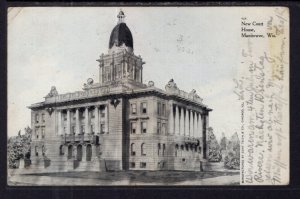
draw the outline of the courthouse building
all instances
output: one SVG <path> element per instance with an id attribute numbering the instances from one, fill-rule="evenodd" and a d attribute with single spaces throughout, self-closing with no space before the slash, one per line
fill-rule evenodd
<path id="1" fill-rule="evenodd" d="M 206 134 L 210 109 L 202 103 L 201 99 L 193 88 L 189 93 L 179 89 L 173 79 L 167 83 L 164 90 L 155 87 L 154 82 L 143 83 L 143 68 L 145 63 L 140 56 L 135 56 L 132 34 L 124 21 L 125 15 L 121 10 L 118 16 L 119 22 L 113 29 L 110 36 L 108 54 L 102 54 L 98 60 L 99 64 L 99 80 L 88 79 L 84 85 L 83 90 L 70 93 L 59 94 L 54 86 L 53 86 L 43 102 L 33 104 L 29 107 L 31 111 L 31 124 L 33 131 L 31 146 L 31 164 L 26 168 L 33 169 L 42 169 L 54 171 L 70 171 L 74 170 L 95 171 L 140 170 L 184 170 L 197 171 L 201 170 L 201 165 L 205 164 L 207 156 Z"/>

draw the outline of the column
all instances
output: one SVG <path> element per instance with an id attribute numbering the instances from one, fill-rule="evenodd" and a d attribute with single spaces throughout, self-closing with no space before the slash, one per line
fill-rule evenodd
<path id="1" fill-rule="evenodd" d="M 198 137 L 198 114 L 199 113 L 195 112 L 194 123 L 194 137 Z"/>
<path id="2" fill-rule="evenodd" d="M 189 120 L 189 136 L 192 136 L 192 110 L 189 111 L 190 114 L 188 115 L 190 115 Z"/>
<path id="3" fill-rule="evenodd" d="M 198 118 L 198 136 L 199 138 L 202 137 L 202 118 L 201 113 L 199 113 Z"/>
<path id="4" fill-rule="evenodd" d="M 84 143 L 82 146 L 82 161 L 85 162 L 86 162 L 86 146 Z"/>
<path id="5" fill-rule="evenodd" d="M 62 126 L 62 117 L 61 110 L 58 110 L 58 135 L 62 135 L 63 134 L 63 130 L 62 132 L 63 129 Z"/>
<path id="6" fill-rule="evenodd" d="M 71 127 L 70 114 L 70 109 L 67 109 L 67 126 L 66 130 L 67 130 L 66 134 L 70 134 L 71 132 Z"/>
<path id="7" fill-rule="evenodd" d="M 178 135 L 179 135 L 179 130 L 180 132 L 179 127 L 179 109 L 177 105 L 174 106 L 176 106 L 175 109 L 175 134 Z"/>
<path id="8" fill-rule="evenodd" d="M 205 160 L 207 156 L 206 152 L 207 150 L 206 139 L 206 126 L 207 128 L 206 119 L 207 121 L 206 116 L 206 115 L 204 112 L 202 119 L 202 133 L 203 149 L 203 157 Z"/>
<path id="9" fill-rule="evenodd" d="M 186 107 L 185 114 L 185 128 L 184 135 L 187 136 L 188 136 L 189 132 L 189 112 L 187 108 Z"/>
<path id="10" fill-rule="evenodd" d="M 136 61 L 134 65 L 133 63 L 133 80 L 135 80 L 136 74 Z"/>
<path id="11" fill-rule="evenodd" d="M 89 116 L 88 111 L 89 107 L 85 107 L 85 133 L 88 134 L 89 132 Z"/>
<path id="12" fill-rule="evenodd" d="M 184 111 L 183 107 L 181 107 L 180 114 L 180 135 L 184 135 Z"/>
<path id="13" fill-rule="evenodd" d="M 77 108 L 76 111 L 76 134 L 80 134 L 80 123 L 79 112 L 79 108 Z"/>
<path id="14" fill-rule="evenodd" d="M 173 134 L 174 132 L 174 128 L 173 130 L 174 124 L 174 119 L 173 114 L 174 116 L 173 109 L 173 105 L 171 101 L 169 107 L 170 108 L 168 122 L 169 127 L 168 134 Z"/>
<path id="15" fill-rule="evenodd" d="M 143 72 L 143 67 L 141 66 L 140 72 L 141 84 L 143 81 L 143 73 L 142 70 Z"/>
<path id="16" fill-rule="evenodd" d="M 108 103 L 105 107 L 105 133 L 108 133 L 109 129 L 109 125 L 108 127 L 109 124 L 108 115 Z"/>
<path id="17" fill-rule="evenodd" d="M 100 62 L 99 71 L 99 82 L 101 85 L 102 81 L 102 69 L 101 64 Z"/>
<path id="18" fill-rule="evenodd" d="M 190 136 L 194 137 L 195 130 L 194 126 L 195 128 L 195 112 L 193 111 L 192 117 L 193 115 L 192 120 L 192 135 Z"/>
<path id="19" fill-rule="evenodd" d="M 94 109 L 95 113 L 95 124 L 94 122 L 95 130 L 95 134 L 100 133 L 99 130 L 99 106 L 97 106 L 99 105 L 95 106 L 95 111 Z"/>

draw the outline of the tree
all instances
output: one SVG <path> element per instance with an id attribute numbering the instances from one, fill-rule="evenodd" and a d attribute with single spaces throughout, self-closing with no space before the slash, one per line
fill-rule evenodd
<path id="1" fill-rule="evenodd" d="M 217 162 L 221 161 L 222 157 L 220 151 L 220 146 L 213 132 L 213 128 L 211 127 L 209 127 L 208 130 L 208 139 L 207 143 L 208 149 L 208 160 L 211 162 Z"/>
<path id="2" fill-rule="evenodd" d="M 227 146 L 226 155 L 224 160 L 224 164 L 225 168 L 232 169 L 239 169 L 240 167 L 240 143 L 237 132 L 236 134 L 235 132 L 230 139 Z"/>
<path id="3" fill-rule="evenodd" d="M 30 127 L 26 127 L 24 130 L 25 132 L 22 136 L 21 131 L 21 129 L 18 133 L 18 136 L 14 136 L 9 138 L 7 143 L 8 167 L 11 168 L 17 168 L 17 160 L 22 159 L 20 158 L 29 159 L 30 157 L 30 146 L 32 130 Z"/>

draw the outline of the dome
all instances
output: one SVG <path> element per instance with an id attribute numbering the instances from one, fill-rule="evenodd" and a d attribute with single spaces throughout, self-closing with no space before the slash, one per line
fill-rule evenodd
<path id="1" fill-rule="evenodd" d="M 126 44 L 124 45 L 133 49 L 133 40 L 131 32 L 124 21 L 125 16 L 123 11 L 120 11 L 118 16 L 119 20 L 118 24 L 115 26 L 111 33 L 109 43 L 109 49 L 111 49 L 114 45 L 115 44 L 117 46 L 121 46 L 124 44 Z"/>
<path id="2" fill-rule="evenodd" d="M 128 47 L 134 48 L 133 47 L 133 40 L 131 32 L 125 23 L 120 23 L 116 25 L 112 31 L 110 37 L 109 45 L 109 49 L 112 48 L 116 43 L 116 46 L 120 46 L 124 44 L 123 43 Z"/>

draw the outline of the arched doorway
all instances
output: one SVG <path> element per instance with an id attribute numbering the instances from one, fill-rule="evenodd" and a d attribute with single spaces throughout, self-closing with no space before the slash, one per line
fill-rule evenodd
<path id="1" fill-rule="evenodd" d="M 92 155 L 92 147 L 89 143 L 86 147 L 86 161 L 91 161 Z"/>
<path id="2" fill-rule="evenodd" d="M 77 148 L 77 159 L 78 161 L 82 161 L 82 145 L 78 145 Z"/>
<path id="3" fill-rule="evenodd" d="M 74 146 L 70 145 L 68 147 L 68 159 L 71 159 L 72 157 L 73 147 Z"/>

